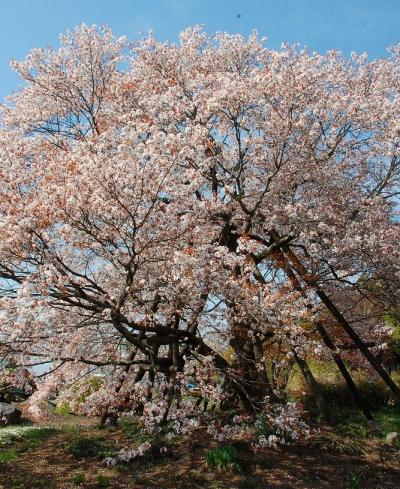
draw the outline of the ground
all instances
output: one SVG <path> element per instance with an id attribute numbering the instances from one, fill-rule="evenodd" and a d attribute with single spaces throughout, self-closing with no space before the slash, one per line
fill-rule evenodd
<path id="1" fill-rule="evenodd" d="M 141 434 L 134 422 L 126 422 L 122 427 L 102 429 L 98 424 L 98 419 L 73 416 L 54 416 L 36 424 L 31 422 L 15 427 L 0 428 L 0 488 L 5 489 L 113 488 L 124 489 L 187 489 L 191 488 L 232 489 L 269 489 L 302 488 L 350 489 L 365 488 L 383 489 L 400 487 L 400 447 L 388 445 L 377 427 L 371 428 L 357 420 L 357 415 L 346 415 L 343 423 L 335 427 L 322 425 L 319 432 L 311 439 L 278 449 L 267 449 L 254 453 L 248 441 L 240 440 L 233 443 L 237 459 L 235 465 L 218 468 L 211 466 L 207 455 L 213 447 L 226 446 L 211 439 L 203 428 L 170 444 L 168 452 L 164 455 L 146 457 L 130 463 L 108 467 L 104 462 L 105 457 L 114 453 L 118 448 L 137 445 L 145 440 L 146 435 Z M 399 423 L 399 411 L 387 411 L 378 415 L 383 423 L 388 423 L 384 430 L 391 429 Z"/>

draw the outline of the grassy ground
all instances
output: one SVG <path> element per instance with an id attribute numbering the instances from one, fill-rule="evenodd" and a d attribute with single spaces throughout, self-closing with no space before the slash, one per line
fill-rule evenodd
<path id="1" fill-rule="evenodd" d="M 317 432 L 309 440 L 276 449 L 265 449 L 256 453 L 251 449 L 250 440 L 240 440 L 230 444 L 218 444 L 202 429 L 172 442 L 142 433 L 139 425 L 131 420 L 116 428 L 99 428 L 97 419 L 70 415 L 68 410 L 60 410 L 49 414 L 45 421 L 35 424 L 28 421 L 20 426 L 0 428 L 0 489 L 99 489 L 103 488 L 126 489 L 284 489 L 288 488 L 371 489 L 400 488 L 400 443 L 394 446 L 388 445 L 385 440 L 386 433 L 400 432 L 400 407 L 389 406 L 386 389 L 375 379 L 369 379 L 362 373 L 352 372 L 363 395 L 373 411 L 375 422 L 369 423 L 354 407 L 351 398 L 334 367 L 327 363 L 310 362 L 314 375 L 321 384 L 332 411 L 331 424 L 321 423 L 299 372 L 294 369 L 289 388 L 289 397 L 302 401 Z M 148 440 L 156 448 L 144 456 L 129 463 L 107 466 L 104 461 L 106 457 L 112 457 L 122 448 L 133 448 Z M 168 446 L 166 454 L 160 454 L 159 446 Z"/>
<path id="2" fill-rule="evenodd" d="M 400 431 L 400 409 L 386 407 L 375 413 L 376 422 L 371 428 L 362 416 L 351 410 L 343 411 L 336 426 L 322 426 L 319 433 L 311 440 L 275 450 L 269 448 L 255 454 L 246 440 L 227 445 L 216 443 L 202 430 L 169 444 L 169 451 L 163 455 L 152 454 L 130 463 L 109 467 L 104 464 L 104 457 L 113 455 L 118 449 L 137 445 L 148 439 L 134 423 L 127 423 L 116 429 L 99 429 L 97 420 L 70 416 L 55 416 L 45 424 L 30 424 L 0 429 L 0 487 L 6 489 L 110 488 L 155 489 L 182 489 L 189 488 L 234 489 L 299 488 L 356 489 L 360 488 L 379 489 L 400 487 L 400 446 L 388 446 L 383 438 L 388 431 Z"/>

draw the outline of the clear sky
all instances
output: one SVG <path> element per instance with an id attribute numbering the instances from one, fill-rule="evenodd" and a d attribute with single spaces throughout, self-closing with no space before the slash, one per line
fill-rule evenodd
<path id="1" fill-rule="evenodd" d="M 386 55 L 386 47 L 400 41 L 400 0 L 108 0 L 0 0 L 0 100 L 20 85 L 17 76 L 9 70 L 8 63 L 11 58 L 22 59 L 32 47 L 58 46 L 58 34 L 82 22 L 89 24 L 108 23 L 118 35 L 126 35 L 133 40 L 152 29 L 158 38 L 175 40 L 179 32 L 189 25 L 203 24 L 208 32 L 225 31 L 247 34 L 253 29 L 257 29 L 260 34 L 269 38 L 269 46 L 278 47 L 282 41 L 297 42 L 307 46 L 310 50 L 323 52 L 331 48 L 338 48 L 348 54 L 352 51 L 362 52 L 367 51 L 372 59 Z"/>

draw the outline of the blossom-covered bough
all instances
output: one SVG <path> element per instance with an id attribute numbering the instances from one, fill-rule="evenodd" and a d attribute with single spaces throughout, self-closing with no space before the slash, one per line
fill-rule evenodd
<path id="1" fill-rule="evenodd" d="M 400 82 L 399 47 L 393 47 L 389 57 L 371 62 L 363 55 L 347 59 L 334 50 L 322 55 L 285 45 L 279 50 L 267 49 L 255 33 L 248 38 L 220 33 L 208 37 L 200 27 L 182 32 L 179 45 L 159 42 L 151 36 L 133 44 L 114 37 L 108 28 L 81 26 L 61 38 L 61 49 L 34 49 L 24 61 L 11 64 L 26 82 L 2 107 L 0 141 L 0 274 L 1 280 L 0 349 L 2 358 L 24 367 L 46 366 L 37 373 L 38 389 L 31 398 L 32 406 L 56 392 L 68 399 L 68 388 L 101 371 L 101 388 L 87 397 L 82 410 L 103 415 L 103 420 L 114 421 L 123 410 L 141 414 L 149 428 L 170 421 L 179 432 L 198 425 L 192 415 L 200 409 L 186 386 L 192 383 L 211 406 L 243 408 L 252 415 L 260 412 L 295 439 L 305 430 L 295 405 L 284 406 L 284 380 L 278 378 L 288 364 L 297 363 L 324 415 L 329 411 L 306 360 L 310 356 L 334 359 L 362 411 L 370 417 L 344 360 L 377 373 L 399 401 L 400 391 L 375 356 L 388 337 L 384 314 L 399 307 L 400 261 L 398 211 L 399 180 Z M 216 424 L 209 428 L 218 436 L 235 432 L 235 425 Z M 244 415 L 235 419 L 238 427 L 249 418 Z M 275 435 L 261 443 L 276 444 Z"/>

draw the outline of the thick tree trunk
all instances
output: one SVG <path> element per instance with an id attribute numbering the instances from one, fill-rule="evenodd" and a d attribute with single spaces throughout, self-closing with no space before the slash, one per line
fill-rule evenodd
<path id="1" fill-rule="evenodd" d="M 259 391 L 263 393 L 264 389 L 266 394 L 272 402 L 277 401 L 277 397 L 274 392 L 267 373 L 263 352 L 262 342 L 258 336 L 256 336 L 253 343 L 253 347 L 254 357 L 256 364 L 257 376 L 257 380 L 259 387 Z"/>
<path id="2" fill-rule="evenodd" d="M 273 392 L 266 373 L 262 358 L 262 346 L 259 338 L 253 339 L 248 336 L 249 327 L 245 324 L 238 323 L 233 326 L 232 331 L 234 338 L 230 345 L 235 349 L 236 360 L 233 366 L 233 373 L 240 383 L 242 392 L 247 393 L 243 400 L 246 408 L 256 411 L 261 408 L 265 401 L 266 396 L 273 397 Z"/>

